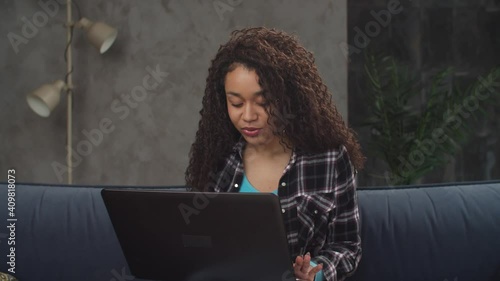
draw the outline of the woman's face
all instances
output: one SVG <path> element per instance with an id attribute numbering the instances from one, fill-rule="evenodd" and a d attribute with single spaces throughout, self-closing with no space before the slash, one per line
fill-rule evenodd
<path id="1" fill-rule="evenodd" d="M 241 65 L 236 67 L 233 71 L 227 73 L 225 80 L 225 88 L 228 112 L 230 118 L 234 126 L 243 136 L 249 145 L 263 147 L 274 143 L 277 138 L 273 133 L 271 126 L 267 122 L 269 117 L 265 109 L 267 105 L 266 101 L 262 95 L 262 89 L 259 84 L 259 78 L 254 70 L 249 70 Z"/>

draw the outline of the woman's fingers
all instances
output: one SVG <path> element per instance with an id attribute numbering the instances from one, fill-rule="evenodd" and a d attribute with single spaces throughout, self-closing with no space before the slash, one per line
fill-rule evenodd
<path id="1" fill-rule="evenodd" d="M 306 278 L 307 276 L 307 274 L 302 271 L 302 269 L 304 262 L 303 258 L 301 256 L 297 256 L 294 265 L 294 273 L 297 278 Z"/>
<path id="2" fill-rule="evenodd" d="M 303 258 L 301 256 L 297 256 L 295 262 L 295 266 L 299 268 L 301 268 L 303 263 Z"/>
<path id="3" fill-rule="evenodd" d="M 296 278 L 300 278 L 302 280 L 314 280 L 314 276 L 320 271 L 323 269 L 323 264 L 320 264 L 314 267 L 313 268 L 310 264 L 311 258 L 309 254 L 307 254 L 302 257 L 303 256 L 297 256 L 294 264 L 293 265 L 294 271 Z"/>
<path id="4" fill-rule="evenodd" d="M 307 274 L 309 269 L 310 263 L 310 257 L 309 260 L 306 260 L 305 255 L 304 257 L 300 256 L 297 256 L 296 261 L 296 269 L 305 274 Z"/>
<path id="5" fill-rule="evenodd" d="M 311 257 L 309 253 L 308 252 L 305 256 L 304 254 L 303 261 L 301 271 L 304 273 L 308 273 L 310 269 L 310 265 Z"/>
<path id="6" fill-rule="evenodd" d="M 310 270 L 308 274 L 309 278 L 313 278 L 317 273 L 323 269 L 323 264 L 318 264 L 318 265 L 314 267 Z"/>

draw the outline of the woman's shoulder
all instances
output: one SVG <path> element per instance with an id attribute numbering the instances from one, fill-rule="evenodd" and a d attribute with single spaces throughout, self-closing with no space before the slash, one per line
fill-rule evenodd
<path id="1" fill-rule="evenodd" d="M 331 148 L 325 149 L 321 151 L 310 152 L 300 151 L 297 152 L 297 158 L 303 161 L 319 161 L 321 160 L 326 161 L 335 161 L 339 159 L 345 158 L 349 158 L 348 152 L 345 146 L 343 145 L 339 145 Z"/>
<path id="2" fill-rule="evenodd" d="M 312 195 L 316 194 L 328 196 L 332 196 L 345 189 L 351 183 L 356 172 L 352 164 L 349 159 L 348 151 L 344 145 L 330 148 L 323 151 L 307 153 L 297 154 L 297 158 L 294 166 L 300 179 L 302 179 L 304 188 L 303 193 L 306 195 Z"/>
<path id="3" fill-rule="evenodd" d="M 313 171 L 314 170 L 334 170 L 336 175 L 343 173 L 352 174 L 357 174 L 357 170 L 354 168 L 353 164 L 350 159 L 348 149 L 343 145 L 339 145 L 319 152 L 301 153 L 297 153 L 297 157 L 296 162 L 297 166 L 308 167 L 314 167 Z M 321 169 L 317 168 L 324 167 Z"/>

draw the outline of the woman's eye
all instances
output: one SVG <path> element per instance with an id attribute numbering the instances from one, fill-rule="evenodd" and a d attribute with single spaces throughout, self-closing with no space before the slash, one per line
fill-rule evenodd
<path id="1" fill-rule="evenodd" d="M 231 104 L 232 106 L 238 108 L 242 107 L 242 106 L 241 102 L 240 104 Z"/>

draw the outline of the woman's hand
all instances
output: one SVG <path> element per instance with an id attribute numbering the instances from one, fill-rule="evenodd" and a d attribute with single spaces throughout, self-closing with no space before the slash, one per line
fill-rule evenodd
<path id="1" fill-rule="evenodd" d="M 305 254 L 307 255 L 301 256 L 297 256 L 294 264 L 293 265 L 295 277 L 300 280 L 309 281 L 314 281 L 315 276 L 318 272 L 322 270 L 323 266 L 324 265 L 320 264 L 312 268 L 310 264 L 311 258 L 309 253 Z"/>

